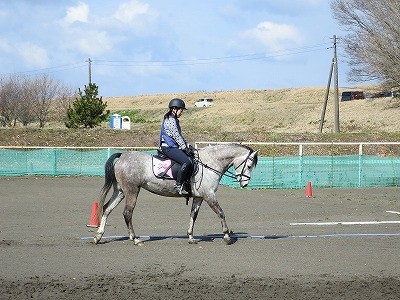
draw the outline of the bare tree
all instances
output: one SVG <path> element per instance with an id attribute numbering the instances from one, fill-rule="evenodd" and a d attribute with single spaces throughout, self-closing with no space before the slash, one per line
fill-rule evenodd
<path id="1" fill-rule="evenodd" d="M 19 75 L 14 74 L 7 78 L 3 78 L 0 82 L 1 86 L 0 87 L 0 114 L 2 117 L 2 123 L 6 126 L 15 126 L 18 118 L 19 111 L 18 102 L 21 95 L 21 91 L 19 83 L 20 82 Z"/>
<path id="2" fill-rule="evenodd" d="M 17 105 L 18 111 L 17 119 L 21 122 L 23 126 L 27 126 L 35 120 L 35 116 L 33 110 L 32 110 L 34 98 L 34 87 L 31 80 L 26 76 L 19 76 L 17 84 L 19 92 L 19 97 L 15 100 Z"/>
<path id="3" fill-rule="evenodd" d="M 60 83 L 56 81 L 51 78 L 46 74 L 42 75 L 42 76 L 35 79 L 33 84 L 34 86 L 34 99 L 32 109 L 36 117 L 39 122 L 39 127 L 43 128 L 48 121 L 50 111 L 51 103 L 56 97 L 59 91 Z"/>
<path id="4" fill-rule="evenodd" d="M 53 102 L 52 111 L 55 116 L 55 120 L 64 122 L 66 117 L 68 108 L 72 106 L 73 103 L 78 96 L 78 92 L 76 88 L 75 89 L 71 87 L 65 85 L 61 85 L 58 92 L 57 99 Z"/>
<path id="5" fill-rule="evenodd" d="M 356 81 L 380 80 L 387 83 L 393 87 L 400 87 L 400 20 L 399 16 L 400 10 L 400 0 L 332 0 L 331 7 L 334 17 L 347 32 L 347 34 L 343 39 L 344 48 L 351 68 L 349 75 L 349 79 Z"/>

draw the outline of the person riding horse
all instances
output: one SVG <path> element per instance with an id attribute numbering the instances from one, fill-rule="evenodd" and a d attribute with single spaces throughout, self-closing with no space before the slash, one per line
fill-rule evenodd
<path id="1" fill-rule="evenodd" d="M 193 167 L 194 148 L 187 143 L 182 134 L 179 122 L 179 118 L 183 113 L 184 110 L 186 110 L 185 103 L 182 99 L 174 98 L 169 103 L 169 111 L 164 116 L 161 127 L 159 147 L 164 154 L 169 158 L 179 163 L 181 167 L 177 175 L 175 189 L 180 195 L 186 196 L 188 193 L 184 187 L 184 183 L 189 180 L 192 173 Z"/>

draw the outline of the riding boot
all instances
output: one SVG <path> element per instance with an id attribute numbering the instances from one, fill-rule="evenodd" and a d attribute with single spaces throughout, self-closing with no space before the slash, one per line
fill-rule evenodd
<path id="1" fill-rule="evenodd" d="M 189 194 L 185 189 L 184 184 L 183 184 L 186 178 L 187 178 L 187 174 L 190 170 L 189 166 L 185 163 L 183 163 L 179 171 L 178 172 L 175 186 L 174 187 L 175 189 L 180 195 L 185 196 Z"/>

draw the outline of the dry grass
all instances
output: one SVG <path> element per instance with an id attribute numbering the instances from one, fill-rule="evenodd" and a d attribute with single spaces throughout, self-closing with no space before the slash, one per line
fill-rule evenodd
<path id="1" fill-rule="evenodd" d="M 378 141 L 400 141 L 400 107 L 398 99 L 382 98 L 371 100 L 359 100 L 340 103 L 340 116 L 341 134 L 334 134 L 333 94 L 329 96 L 323 134 L 318 133 L 325 93 L 325 87 L 306 87 L 294 89 L 222 91 L 173 94 L 143 95 L 124 97 L 105 98 L 112 113 L 123 110 L 134 111 L 146 122 L 132 124 L 130 131 L 109 129 L 108 122 L 96 129 L 76 130 L 66 129 L 62 123 L 52 123 L 40 130 L 33 124 L 27 128 L 0 128 L 0 146 L 84 146 L 103 147 L 124 146 L 128 147 L 143 146 L 156 146 L 158 142 L 160 122 L 170 100 L 176 96 L 185 100 L 189 109 L 181 119 L 184 134 L 189 142 L 204 141 L 269 142 L 307 142 L 320 141 L 325 142 L 338 141 L 355 142 Z M 209 97 L 215 99 L 213 107 L 193 109 L 194 102 L 201 97 Z M 364 91 L 372 93 L 371 88 L 361 87 Z"/>
<path id="2" fill-rule="evenodd" d="M 143 111 L 151 111 L 155 120 L 159 119 L 165 111 L 170 99 L 179 97 L 185 100 L 189 109 L 187 113 L 181 120 L 182 124 L 196 129 L 209 131 L 236 132 L 257 131 L 283 133 L 318 133 L 325 93 L 325 87 L 310 87 L 291 89 L 226 91 L 204 92 L 197 92 L 180 94 L 144 95 L 125 97 L 106 98 L 110 111 L 137 109 Z M 363 100 L 340 102 L 340 123 L 342 132 L 400 132 L 400 107 L 390 98 L 378 98 L 371 100 Z M 325 117 L 324 132 L 332 132 L 334 128 L 334 106 L 333 94 L 330 93 Z M 204 109 L 193 109 L 194 102 L 200 97 L 209 97 L 214 99 L 215 106 Z M 364 91 L 371 92 L 372 88 L 367 89 L 363 88 Z"/>

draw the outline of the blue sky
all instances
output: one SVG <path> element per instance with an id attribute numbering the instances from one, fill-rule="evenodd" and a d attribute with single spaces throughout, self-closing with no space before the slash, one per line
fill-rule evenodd
<path id="1" fill-rule="evenodd" d="M 63 0 L 0 0 L 0 76 L 6 76 L 18 72 L 31 76 L 45 73 L 73 88 L 84 87 L 88 82 L 88 58 L 92 59 L 92 82 L 97 83 L 101 96 L 125 96 L 143 94 L 249 89 L 268 89 L 310 86 L 326 86 L 333 54 L 331 37 L 344 35 L 333 18 L 328 0 L 141 0 L 126 0 L 122 1 L 98 0 L 69 1 Z M 348 86 L 346 75 L 348 67 L 341 57 L 342 52 L 339 47 L 339 86 Z"/>

